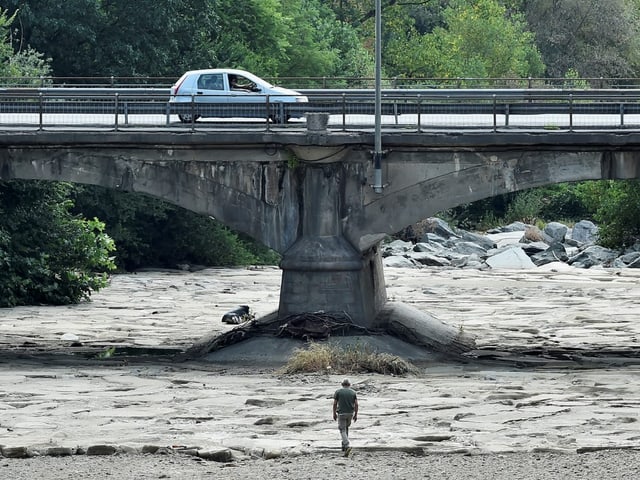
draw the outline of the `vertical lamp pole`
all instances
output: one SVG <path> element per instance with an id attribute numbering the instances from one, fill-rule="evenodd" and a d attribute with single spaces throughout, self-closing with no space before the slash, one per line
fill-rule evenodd
<path id="1" fill-rule="evenodd" d="M 373 159 L 374 161 L 374 183 L 373 188 L 375 193 L 382 193 L 383 191 L 381 162 L 382 158 L 381 119 L 381 46 L 382 36 L 381 13 L 381 0 L 375 0 L 375 134 Z"/>

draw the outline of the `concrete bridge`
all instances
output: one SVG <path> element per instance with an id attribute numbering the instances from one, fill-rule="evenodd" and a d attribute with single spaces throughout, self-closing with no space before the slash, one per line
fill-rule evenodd
<path id="1" fill-rule="evenodd" d="M 553 183 L 603 179 L 640 179 L 640 132 L 620 129 L 571 132 L 510 130 L 503 132 L 479 131 L 383 132 L 382 143 L 386 152 L 382 164 L 384 191 L 376 194 L 371 187 L 375 178 L 371 152 L 375 141 L 372 132 L 287 130 L 279 131 L 158 131 L 0 131 L 0 178 L 66 181 L 147 194 L 199 213 L 209 215 L 233 229 L 249 235 L 282 254 L 283 275 L 278 316 L 283 318 L 291 314 L 320 311 L 348 313 L 356 324 L 369 328 L 381 327 L 380 313 L 387 301 L 379 244 L 385 236 L 445 209 L 492 196 Z"/>

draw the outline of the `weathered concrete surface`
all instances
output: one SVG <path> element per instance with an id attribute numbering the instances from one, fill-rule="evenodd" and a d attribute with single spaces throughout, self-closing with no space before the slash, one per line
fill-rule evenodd
<path id="1" fill-rule="evenodd" d="M 371 159 L 372 136 L 368 133 L 320 132 L 153 133 L 85 132 L 0 132 L 0 179 L 33 179 L 70 181 L 148 194 L 212 217 L 235 230 L 245 233 L 284 255 L 280 316 L 318 310 L 347 312 L 358 325 L 370 327 L 387 300 L 378 246 L 382 238 L 447 208 L 488 197 L 552 183 L 596 179 L 640 178 L 640 133 L 518 133 L 387 134 L 383 140 L 388 150 L 383 162 L 384 192 L 377 193 L 372 190 L 374 171 Z"/>

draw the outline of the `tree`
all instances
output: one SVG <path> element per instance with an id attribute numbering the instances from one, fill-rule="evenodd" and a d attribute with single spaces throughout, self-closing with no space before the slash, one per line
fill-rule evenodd
<path id="1" fill-rule="evenodd" d="M 96 220 L 87 220 L 69 213 L 71 205 L 67 198 L 70 187 L 64 184 L 16 181 L 12 182 L 0 182 L 0 307 L 40 303 L 61 304 L 77 302 L 106 285 L 108 271 L 114 267 L 110 253 L 114 248 L 113 242 L 103 231 L 104 225 Z M 9 36 L 9 28 L 16 15 L 9 17 L 6 11 L 0 10 L 0 73 L 12 75 L 43 75 L 48 73 L 48 65 L 42 56 L 25 44 L 19 53 L 14 53 Z"/>
<path id="2" fill-rule="evenodd" d="M 181 264 L 193 264 L 209 266 L 226 266 L 268 263 L 273 264 L 278 262 L 277 254 L 240 236 L 209 217 L 197 214 L 145 195 L 130 193 L 90 186 L 76 186 L 72 194 L 74 211 L 86 216 L 100 218 L 106 225 L 105 230 L 118 246 L 118 254 L 115 259 L 118 268 L 129 272 L 146 266 L 175 268 Z"/>
<path id="3" fill-rule="evenodd" d="M 136 0 L 68 0 L 62 3 L 55 0 L 6 0 L 8 7 L 17 13 L 18 29 L 13 41 L 15 45 L 29 43 L 52 58 L 54 75 L 69 77 L 124 76 L 162 76 L 179 77 L 184 71 L 197 68 L 222 67 L 242 68 L 263 76 L 324 76 L 346 71 L 361 74 L 371 65 L 361 60 L 369 57 L 360 42 L 355 29 L 346 23 L 337 21 L 334 12 L 320 0 Z"/>
<path id="4" fill-rule="evenodd" d="M 104 224 L 96 220 L 86 220 L 70 214 L 71 203 L 67 199 L 70 187 L 62 183 L 13 181 L 0 183 L 0 307 L 37 304 L 52 304 L 59 305 L 77 302 L 90 296 L 92 292 L 107 286 L 107 273 L 115 267 L 110 254 L 115 248 L 113 242 L 104 232 Z"/>
<path id="5" fill-rule="evenodd" d="M 638 19 L 640 10 L 637 0 L 520 0 L 517 6 L 521 8 L 530 27 L 535 32 L 536 42 L 547 68 L 546 75 L 561 78 L 571 69 L 576 70 L 580 75 L 590 77 L 628 77 L 637 75 L 640 59 L 639 54 L 640 40 Z"/>
<path id="6" fill-rule="evenodd" d="M 419 33 L 414 25 L 408 25 L 407 17 L 402 15 L 392 24 L 397 26 L 387 46 L 385 58 L 388 66 L 388 74 L 397 75 L 452 78 L 459 77 L 497 78 L 514 76 L 519 77 L 536 76 L 542 73 L 544 68 L 535 44 L 533 35 L 527 31 L 523 18 L 518 14 L 507 15 L 507 9 L 496 0 L 453 0 L 443 13 L 444 26 L 435 27 L 431 33 L 423 34 Z"/>
<path id="7" fill-rule="evenodd" d="M 581 200 L 594 211 L 594 217 L 600 228 L 600 240 L 603 245 L 615 248 L 619 248 L 632 245 L 640 240 L 640 182 L 636 180 L 615 181 L 611 180 L 588 182 L 581 183 L 579 193 Z"/>

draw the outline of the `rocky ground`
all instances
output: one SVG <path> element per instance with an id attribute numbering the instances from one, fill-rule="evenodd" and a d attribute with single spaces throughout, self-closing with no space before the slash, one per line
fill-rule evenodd
<path id="1" fill-rule="evenodd" d="M 582 480 L 590 479 L 631 480 L 637 479 L 640 468 L 640 454 L 636 451 L 622 451 L 612 450 L 581 454 L 558 454 L 542 452 L 502 454 L 474 456 L 452 455 L 435 455 L 417 456 L 394 452 L 356 453 L 348 460 L 334 454 L 319 453 L 302 457 L 267 460 L 244 460 L 227 464 L 205 461 L 192 457 L 180 456 L 133 455 L 102 457 L 79 456 L 62 458 L 40 457 L 20 460 L 0 459 L 0 473 L 4 478 L 17 480 L 38 479 L 46 480 L 115 478 L 125 480 L 146 480 L 165 479 L 180 480 L 213 479 L 243 480 L 250 479 L 271 479 L 292 480 L 330 478 L 338 480 L 410 480 L 417 479 L 452 480 Z"/>

